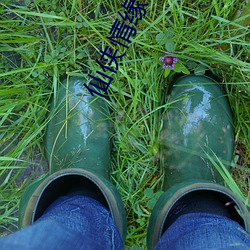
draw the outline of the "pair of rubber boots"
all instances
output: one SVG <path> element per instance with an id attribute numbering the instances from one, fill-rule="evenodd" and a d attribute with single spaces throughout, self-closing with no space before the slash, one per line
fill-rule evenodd
<path id="1" fill-rule="evenodd" d="M 160 136 L 162 165 L 165 171 L 164 184 L 164 192 L 153 209 L 149 224 L 147 244 L 149 249 L 153 249 L 162 235 L 173 219 L 173 210 L 184 200 L 196 195 L 204 198 L 213 196 L 218 198 L 222 204 L 231 206 L 232 213 L 236 213 L 236 208 L 240 215 L 236 216 L 239 223 L 248 231 L 250 230 L 250 216 L 246 207 L 240 199 L 224 185 L 224 181 L 214 165 L 218 164 L 218 159 L 229 166 L 232 158 L 234 143 L 234 134 L 231 110 L 227 99 L 220 87 L 214 80 L 206 76 L 190 76 L 182 76 L 174 82 L 168 100 L 169 105 L 162 118 L 162 127 Z M 29 187 L 23 195 L 20 204 L 20 228 L 25 227 L 34 223 L 44 212 L 48 206 L 60 196 L 76 192 L 95 198 L 110 210 L 113 219 L 124 242 L 126 235 L 126 215 L 120 195 L 110 180 L 112 124 L 108 108 L 107 101 L 103 98 L 92 96 L 87 93 L 83 85 L 86 81 L 82 78 L 72 78 L 64 82 L 59 89 L 56 97 L 52 102 L 45 139 L 45 151 L 50 169 L 50 174 Z"/>

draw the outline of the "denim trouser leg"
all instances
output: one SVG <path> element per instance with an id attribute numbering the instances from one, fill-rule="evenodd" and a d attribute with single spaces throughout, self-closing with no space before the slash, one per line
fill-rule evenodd
<path id="1" fill-rule="evenodd" d="M 0 249 L 9 250 L 37 250 L 64 250 L 72 249 L 76 250 L 85 249 L 107 250 L 111 249 L 118 250 L 123 249 L 122 241 L 118 231 L 108 211 L 98 202 L 88 197 L 78 196 L 72 197 L 62 197 L 52 204 L 40 219 L 31 226 L 6 237 L 0 239 Z M 222 249 L 233 249 L 242 250 L 250 249 L 250 235 L 237 223 L 225 217 L 210 214 L 200 213 L 194 213 L 192 214 L 186 214 L 178 218 L 166 231 L 157 244 L 156 250 L 169 249 L 169 250 Z"/>
<path id="2" fill-rule="evenodd" d="M 242 250 L 250 250 L 250 234 L 245 231 L 237 222 L 231 220 L 226 217 L 220 216 L 214 214 L 200 213 L 191 213 L 180 216 L 165 232 L 162 236 L 157 244 L 155 249 L 158 250 L 168 249 L 171 250 L 195 250 L 218 249 L 229 250 L 233 249 Z"/>
<path id="3" fill-rule="evenodd" d="M 34 224 L 29 227 L 7 236 L 0 239 L 0 249 L 7 250 L 55 250 L 89 250 L 101 250 L 99 249 L 108 250 L 110 249 L 117 250 L 123 249 L 123 244 L 118 230 L 114 223 L 109 211 L 98 202 L 91 198 L 83 196 L 73 196 L 71 197 L 61 197 L 52 204 L 42 216 Z"/>

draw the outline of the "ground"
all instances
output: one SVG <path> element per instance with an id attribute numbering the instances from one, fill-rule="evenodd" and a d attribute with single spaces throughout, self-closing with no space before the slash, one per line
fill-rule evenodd
<path id="1" fill-rule="evenodd" d="M 88 74 L 96 75 L 100 67 L 94 59 L 100 59 L 100 51 L 109 45 L 118 50 L 119 55 L 127 54 L 119 60 L 117 73 L 109 74 L 114 78 L 105 95 L 112 113 L 115 129 L 114 133 L 113 168 L 112 178 L 121 195 L 127 212 L 128 230 L 126 245 L 132 249 L 145 249 L 146 229 L 151 210 L 161 191 L 162 179 L 162 169 L 159 163 L 160 148 L 158 139 L 161 124 L 160 113 L 170 107 L 163 102 L 164 94 L 174 75 L 179 72 L 201 74 L 212 72 L 225 89 L 231 105 L 234 116 L 235 134 L 235 150 L 231 173 L 234 178 L 228 185 L 231 189 L 237 182 L 246 203 L 249 205 L 250 191 L 249 187 L 250 169 L 250 102 L 249 19 L 249 2 L 244 0 L 202 1 L 198 0 L 170 1 L 138 1 L 149 5 L 145 7 L 146 13 L 136 26 L 130 25 L 136 29 L 136 35 L 132 38 L 128 48 L 121 45 L 113 46 L 107 38 L 114 22 L 124 10 L 120 5 L 126 1 L 91 0 L 87 1 L 77 0 L 34 0 L 16 1 L 2 0 L 0 4 L 0 132 L 0 233 L 4 235 L 16 229 L 20 196 L 27 186 L 37 177 L 49 170 L 43 154 L 43 138 L 46 126 L 49 103 L 55 94 L 61 80 L 71 76 L 82 76 L 88 78 Z M 165 51 L 179 60 L 172 71 L 169 67 L 163 69 L 159 58 L 165 56 Z M 111 67 L 115 69 L 114 63 Z"/>

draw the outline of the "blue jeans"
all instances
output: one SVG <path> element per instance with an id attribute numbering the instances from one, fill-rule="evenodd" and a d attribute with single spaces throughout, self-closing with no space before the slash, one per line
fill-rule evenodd
<path id="1" fill-rule="evenodd" d="M 61 197 L 51 205 L 43 215 L 31 226 L 15 233 L 0 239 L 0 249 L 7 250 L 58 250 L 79 250 L 83 249 L 100 250 L 107 250 L 111 249 L 118 250 L 123 249 L 123 244 L 117 228 L 112 219 L 109 211 L 98 202 L 91 198 L 80 196 L 75 196 L 71 197 Z M 243 250 L 250 249 L 250 235 L 237 223 L 225 217 L 210 214 L 198 213 L 184 215 L 178 218 L 168 229 L 163 235 L 156 246 L 156 250 L 168 249 L 172 250 L 217 249 L 232 249 Z"/>
<path id="2" fill-rule="evenodd" d="M 110 249 L 117 250 L 123 249 L 123 244 L 117 228 L 114 223 L 109 211 L 98 202 L 92 198 L 81 196 L 73 196 L 71 197 L 61 197 L 53 203 L 39 219 L 32 225 L 15 233 L 0 239 L 0 249 L 3 250 L 76 250 L 106 250 Z"/>
<path id="3" fill-rule="evenodd" d="M 172 250 L 193 250 L 216 249 L 231 250 L 235 249 L 240 250 L 250 250 L 250 234 L 245 231 L 237 222 L 231 220 L 226 217 L 221 216 L 213 214 L 199 213 L 189 213 L 181 216 L 167 229 L 159 241 L 155 249 L 156 250 L 163 250 L 167 249 Z"/>

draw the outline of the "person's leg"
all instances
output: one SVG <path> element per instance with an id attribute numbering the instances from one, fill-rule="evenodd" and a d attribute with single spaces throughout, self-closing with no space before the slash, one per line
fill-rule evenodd
<path id="1" fill-rule="evenodd" d="M 42 179 L 37 180 L 26 189 L 21 198 L 19 212 L 19 228 L 31 227 L 17 233 L 24 238 L 28 237 L 32 244 L 43 245 L 45 250 L 49 245 L 49 249 L 121 249 L 123 244 L 119 240 L 125 241 L 126 233 L 126 215 L 120 194 L 111 181 L 111 155 L 112 147 L 111 138 L 113 125 L 107 103 L 104 98 L 93 97 L 85 92 L 86 90 L 84 86 L 87 80 L 81 77 L 73 77 L 62 82 L 50 107 L 51 118 L 47 126 L 44 140 L 45 144 L 45 155 L 50 167 L 50 173 Z M 63 202 L 61 196 L 78 195 L 90 197 L 95 200 L 91 202 L 82 197 L 79 201 Z M 62 202 L 48 213 L 46 211 L 55 201 Z M 40 247 L 30 249 L 42 249 Z"/>
<path id="2" fill-rule="evenodd" d="M 231 249 L 244 250 L 250 249 L 250 234 L 246 232 L 244 228 L 240 226 L 237 222 L 230 219 L 224 216 L 214 214 L 202 213 L 189 213 L 180 216 L 165 232 L 160 239 L 155 248 L 157 250 L 163 250 L 167 249 L 176 250 L 189 250 L 200 249 L 204 250 L 209 249 L 223 249 L 227 250 Z"/>
<path id="3" fill-rule="evenodd" d="M 37 249 L 42 250 L 57 249 L 64 250 L 73 249 L 77 250 L 84 249 L 114 249 L 116 250 L 123 249 L 123 243 L 118 230 L 114 223 L 110 213 L 101 203 L 96 200 L 89 197 L 76 195 L 78 196 L 67 196 L 58 198 L 34 224 L 26 228 L 15 233 L 0 239 L 1 249 L 10 250 L 19 250 Z"/>
<path id="4" fill-rule="evenodd" d="M 217 82 L 210 77 L 190 75 L 178 78 L 172 84 L 172 88 L 168 98 L 169 105 L 162 117 L 163 122 L 160 135 L 161 155 L 161 163 L 164 173 L 163 188 L 164 192 L 157 202 L 152 212 L 148 228 L 147 241 L 148 249 L 153 250 L 158 243 L 158 249 L 226 249 L 233 244 L 250 244 L 245 240 L 246 232 L 250 232 L 250 214 L 243 201 L 227 187 L 225 187 L 225 181 L 222 177 L 222 173 L 228 173 L 232 159 L 234 147 L 234 134 L 232 112 L 225 93 Z M 199 213 L 206 214 L 212 214 L 211 217 L 199 217 Z M 190 218 L 191 214 L 195 217 Z M 238 233 L 242 230 L 242 234 Z"/>

